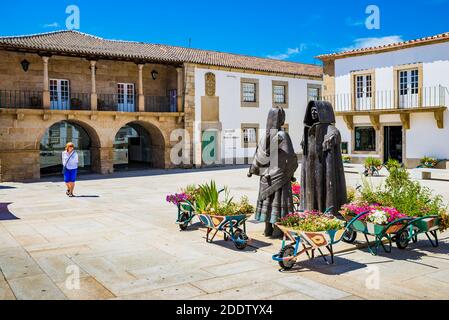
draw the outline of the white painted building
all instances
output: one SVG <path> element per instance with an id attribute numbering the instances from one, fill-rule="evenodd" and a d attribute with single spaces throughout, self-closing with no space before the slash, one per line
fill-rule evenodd
<path id="1" fill-rule="evenodd" d="M 309 66 L 319 70 L 319 76 L 312 77 L 308 76 L 253 72 L 249 70 L 220 70 L 203 67 L 195 67 L 195 118 L 196 122 L 194 135 L 195 143 L 195 162 L 197 166 L 208 158 L 210 151 L 205 151 L 205 141 L 209 141 L 214 134 L 210 132 L 216 131 L 218 153 L 209 158 L 221 164 L 245 164 L 254 156 L 257 144 L 266 130 L 266 122 L 270 109 L 275 106 L 283 107 L 286 113 L 286 120 L 285 129 L 290 133 L 295 150 L 299 155 L 302 151 L 300 145 L 304 129 L 303 124 L 306 106 L 309 100 L 318 99 L 322 92 L 321 68 L 317 66 Z M 215 101 L 211 103 L 207 91 L 208 76 L 215 85 Z M 208 118 L 206 109 L 213 109 L 218 106 L 217 117 Z"/>
<path id="2" fill-rule="evenodd" d="M 410 167 L 416 167 L 422 157 L 429 156 L 440 160 L 449 159 L 449 148 L 447 142 L 449 138 L 449 120 L 447 108 L 449 101 L 449 32 L 436 36 L 379 47 L 362 49 L 319 56 L 324 63 L 324 99 L 331 101 L 337 113 L 337 125 L 342 134 L 343 148 L 357 162 L 361 162 L 368 156 L 380 157 L 383 162 L 393 157 L 405 163 Z"/>

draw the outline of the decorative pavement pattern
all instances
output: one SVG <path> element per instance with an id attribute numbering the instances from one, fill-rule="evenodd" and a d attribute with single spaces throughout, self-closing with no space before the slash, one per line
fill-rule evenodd
<path id="1" fill-rule="evenodd" d="M 35 183 L 6 183 L 0 185 L 0 203 L 11 203 L 8 210 L 21 220 L 0 221 L 0 299 L 238 299 L 332 299 L 449 299 L 449 232 L 441 235 L 441 246 L 435 250 L 424 238 L 403 252 L 394 247 L 392 254 L 371 255 L 365 248 L 358 249 L 353 245 L 337 244 L 335 265 L 326 265 L 322 259 L 303 261 L 291 272 L 279 272 L 279 267 L 271 258 L 280 248 L 280 240 L 267 240 L 261 234 L 264 226 L 252 220 L 248 221 L 248 233 L 253 239 L 250 246 L 243 252 L 236 250 L 232 243 L 217 239 L 212 245 L 205 242 L 206 231 L 196 223 L 185 232 L 181 232 L 176 224 L 176 208 L 165 202 L 165 195 L 189 183 L 203 183 L 213 178 L 220 185 L 228 185 L 236 198 L 246 194 L 254 204 L 257 198 L 258 180 L 246 178 L 247 169 L 225 169 L 212 171 L 154 171 L 143 177 L 136 173 L 116 174 L 110 177 L 88 176 L 78 183 L 76 192 L 80 197 L 71 199 L 65 196 L 64 184 L 60 181 L 52 180 Z M 448 181 L 436 180 L 423 182 L 449 199 Z M 360 180 L 359 174 L 347 173 L 348 184 L 355 186 Z M 79 288 L 74 288 L 71 281 L 73 270 L 79 271 Z M 0 215 L 4 216 L 6 211 L 3 205 Z"/>

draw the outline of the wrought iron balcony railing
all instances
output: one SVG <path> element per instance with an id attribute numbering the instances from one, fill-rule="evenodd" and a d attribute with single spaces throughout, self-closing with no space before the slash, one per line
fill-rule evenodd
<path id="1" fill-rule="evenodd" d="M 0 108 L 5 108 L 18 109 L 22 108 L 33 109 L 42 109 L 43 103 L 42 104 L 43 98 L 42 92 L 36 91 L 30 91 L 8 90 L 0 90 Z"/>
<path id="2" fill-rule="evenodd" d="M 353 94 L 349 93 L 338 94 L 329 96 L 323 96 L 322 99 L 332 103 L 336 112 L 345 112 L 383 110 L 408 109 L 427 108 L 447 107 L 449 100 L 449 93 L 447 88 L 442 86 L 436 86 L 432 87 L 412 88 L 407 88 L 399 90 L 381 90 L 373 92 L 358 92 Z"/>

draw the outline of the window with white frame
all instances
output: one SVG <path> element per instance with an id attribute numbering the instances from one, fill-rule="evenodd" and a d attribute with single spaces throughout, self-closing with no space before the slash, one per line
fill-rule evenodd
<path id="1" fill-rule="evenodd" d="M 307 89 L 308 91 L 308 102 L 313 101 L 317 101 L 320 99 L 321 93 L 321 86 L 309 85 Z"/>
<path id="2" fill-rule="evenodd" d="M 274 103 L 281 104 L 285 104 L 286 102 L 286 87 L 283 85 L 274 85 L 273 88 L 274 99 Z"/>
<path id="3" fill-rule="evenodd" d="M 242 84 L 243 94 L 243 102 L 256 102 L 256 84 L 254 83 L 244 83 Z"/>
<path id="4" fill-rule="evenodd" d="M 259 126 L 255 124 L 254 125 L 248 124 L 242 124 L 242 143 L 243 147 L 247 148 L 248 147 L 253 147 L 257 146 L 258 134 Z"/>

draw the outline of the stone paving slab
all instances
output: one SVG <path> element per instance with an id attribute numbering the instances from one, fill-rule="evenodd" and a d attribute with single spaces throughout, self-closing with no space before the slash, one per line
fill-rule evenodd
<path id="1" fill-rule="evenodd" d="M 336 265 L 328 265 L 321 259 L 309 261 L 302 257 L 291 272 L 279 272 L 279 265 L 270 258 L 281 248 L 281 241 L 262 237 L 263 225 L 250 220 L 247 224 L 249 234 L 252 239 L 251 245 L 243 251 L 238 251 L 230 241 L 226 242 L 220 233 L 213 243 L 205 243 L 205 230 L 195 221 L 188 231 L 181 232 L 176 224 L 176 208 L 165 202 L 165 195 L 180 190 L 180 178 L 187 183 L 204 183 L 213 177 L 220 186 L 228 185 L 236 198 L 247 195 L 252 203 L 257 201 L 258 179 L 247 179 L 245 169 L 225 170 L 211 171 L 182 171 L 173 174 L 129 177 L 124 174 L 116 174 L 117 179 L 81 180 L 77 185 L 76 193 L 81 196 L 99 196 L 68 199 L 62 182 L 16 183 L 4 184 L 16 188 L 2 190 L 2 201 L 11 202 L 10 210 L 22 220 L 0 222 L 0 299 L 234 299 L 287 299 L 296 300 L 319 299 L 351 300 L 362 299 L 449 299 L 449 233 L 443 233 L 440 248 L 433 248 L 424 239 L 403 252 L 394 247 L 392 253 L 374 257 L 364 248 L 342 243 L 336 246 Z M 68 267 L 78 267 L 80 272 L 80 290 L 68 290 L 66 284 Z M 423 183 L 443 194 L 447 202 L 449 198 L 449 182 L 427 180 Z M 359 174 L 347 174 L 347 182 L 354 186 L 361 181 Z M 378 287 L 373 286 L 372 275 L 378 273 Z M 373 178 L 374 183 L 379 183 L 383 178 Z"/>

